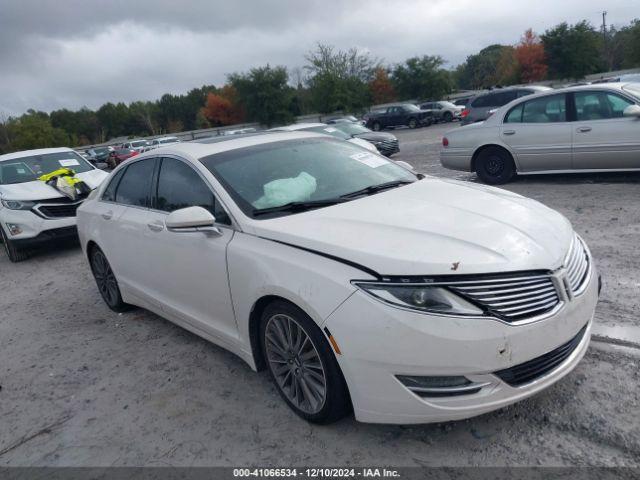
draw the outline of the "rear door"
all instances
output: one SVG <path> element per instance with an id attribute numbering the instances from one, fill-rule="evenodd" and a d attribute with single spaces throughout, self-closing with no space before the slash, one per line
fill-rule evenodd
<path id="1" fill-rule="evenodd" d="M 623 117 L 623 110 L 635 102 L 626 97 L 614 92 L 607 91 L 587 90 L 572 93 L 575 106 L 575 119 L 573 131 L 573 169 L 631 169 L 640 168 L 640 121 L 635 117 Z"/>
<path id="2" fill-rule="evenodd" d="M 571 123 L 567 122 L 567 98 L 565 94 L 556 94 L 537 98 L 519 103 L 510 109 L 505 116 L 500 129 L 501 140 L 510 147 L 516 156 L 516 163 L 520 172 L 526 172 L 570 169 L 572 157 L 572 128 Z"/>

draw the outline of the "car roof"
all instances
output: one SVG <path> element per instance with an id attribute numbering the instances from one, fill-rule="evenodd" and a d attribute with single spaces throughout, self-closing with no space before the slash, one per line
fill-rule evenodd
<path id="1" fill-rule="evenodd" d="M 0 155 L 0 161 L 8 160 L 26 157 L 36 155 L 40 155 L 54 153 L 67 152 L 71 152 L 75 153 L 75 151 L 70 148 L 66 147 L 59 147 L 57 148 L 49 148 L 35 149 L 16 152 Z"/>
<path id="2" fill-rule="evenodd" d="M 146 152 L 136 157 L 138 159 L 158 156 L 160 154 L 172 154 L 189 157 L 193 159 L 198 159 L 215 154 L 253 146 L 281 141 L 311 138 L 320 138 L 325 139 L 331 137 L 313 132 L 295 132 L 281 131 L 279 132 L 262 132 L 254 134 L 239 135 L 229 136 L 224 140 L 204 142 L 204 139 L 197 141 L 184 142 L 173 144 Z"/>

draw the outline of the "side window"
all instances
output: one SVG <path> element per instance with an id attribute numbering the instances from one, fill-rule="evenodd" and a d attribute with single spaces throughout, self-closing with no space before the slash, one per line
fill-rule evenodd
<path id="1" fill-rule="evenodd" d="M 611 93 L 606 93 L 605 96 L 610 108 L 613 118 L 619 118 L 623 117 L 623 113 L 626 108 L 634 104 L 634 103 L 627 99 L 615 94 Z"/>
<path id="2" fill-rule="evenodd" d="M 210 188 L 193 168 L 181 161 L 171 158 L 164 158 L 161 165 L 158 180 L 155 209 L 170 212 L 179 209 L 194 206 L 199 206 L 208 210 L 213 214 L 218 223 L 231 224 L 229 217 L 216 200 Z"/>
<path id="3" fill-rule="evenodd" d="M 510 102 L 516 98 L 516 91 L 507 91 L 505 92 L 501 92 L 491 96 L 491 101 L 489 106 L 495 107 L 499 107 L 505 105 Z"/>
<path id="4" fill-rule="evenodd" d="M 474 108 L 480 108 L 485 107 L 489 105 L 489 99 L 490 95 L 485 95 L 478 97 L 472 102 L 471 106 Z"/>
<path id="5" fill-rule="evenodd" d="M 623 116 L 624 109 L 633 104 L 633 102 L 616 94 L 607 92 L 580 91 L 574 94 L 576 110 L 576 119 L 579 121 L 600 120 L 624 117 Z"/>
<path id="6" fill-rule="evenodd" d="M 522 123 L 553 123 L 566 121 L 566 103 L 564 94 L 558 94 L 539 98 L 525 102 L 523 107 L 522 118 Z"/>
<path id="7" fill-rule="evenodd" d="M 130 164 L 124 173 L 116 189 L 115 202 L 123 204 L 148 208 L 150 205 L 150 193 L 155 164 L 155 158 L 138 161 Z"/>
<path id="8" fill-rule="evenodd" d="M 512 108 L 508 113 L 505 118 L 504 123 L 522 123 L 522 118 L 524 103 L 520 103 L 520 104 Z"/>
<path id="9" fill-rule="evenodd" d="M 111 179 L 108 185 L 104 191 L 102 197 L 102 201 L 115 202 L 115 197 L 116 189 L 121 178 L 126 169 L 127 168 L 123 168 L 116 173 Z"/>

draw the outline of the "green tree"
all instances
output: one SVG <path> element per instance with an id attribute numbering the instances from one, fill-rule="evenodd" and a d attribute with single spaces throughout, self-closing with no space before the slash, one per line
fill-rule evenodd
<path id="1" fill-rule="evenodd" d="M 404 63 L 396 65 L 391 72 L 391 81 L 399 97 L 405 99 L 440 99 L 442 96 L 451 91 L 451 74 L 443 68 L 444 60 L 439 56 L 430 56 L 426 55 L 421 57 L 414 57 L 407 59 Z"/>
<path id="2" fill-rule="evenodd" d="M 9 136 L 11 137 L 11 150 L 25 150 L 38 148 L 42 148 L 66 146 L 70 145 L 70 136 L 62 129 L 53 127 L 49 118 L 40 112 L 35 112 L 31 110 L 26 114 L 21 116 L 20 118 L 10 121 L 7 127 Z"/>
<path id="3" fill-rule="evenodd" d="M 288 84 L 288 74 L 285 67 L 274 67 L 267 66 L 251 69 L 247 74 L 235 73 L 228 76 L 228 81 L 237 93 L 237 101 L 243 109 L 248 120 L 257 122 L 268 127 L 277 124 L 289 123 L 294 119 L 290 109 L 293 90 Z"/>
<path id="4" fill-rule="evenodd" d="M 613 70 L 640 67 L 640 19 L 635 19 L 630 24 L 619 29 L 612 29 L 609 33 L 607 47 L 608 59 Z"/>
<path id="5" fill-rule="evenodd" d="M 333 46 L 319 44 L 316 49 L 305 56 L 307 63 L 304 67 L 308 74 L 307 83 L 309 89 L 313 107 L 321 113 L 329 113 L 335 111 L 356 112 L 362 110 L 371 103 L 368 85 L 373 78 L 375 69 L 380 66 L 379 61 L 371 57 L 368 53 L 364 53 L 354 48 L 347 51 L 335 50 Z"/>
<path id="6" fill-rule="evenodd" d="M 604 69 L 602 58 L 602 36 L 593 26 L 586 21 L 582 21 L 574 25 L 570 25 L 564 22 L 546 31 L 541 37 L 549 69 L 548 77 L 558 79 L 581 79 L 586 75 L 600 71 Z"/>
<path id="7" fill-rule="evenodd" d="M 513 47 L 495 44 L 483 49 L 476 54 L 468 56 L 464 64 L 458 67 L 455 74 L 457 81 L 459 87 L 465 89 L 476 89 L 485 88 L 510 82 L 514 78 L 509 78 L 509 74 L 505 72 L 504 66 L 507 65 L 513 52 Z"/>

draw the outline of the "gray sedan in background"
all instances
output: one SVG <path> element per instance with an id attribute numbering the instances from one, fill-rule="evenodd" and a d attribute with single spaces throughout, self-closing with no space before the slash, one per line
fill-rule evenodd
<path id="1" fill-rule="evenodd" d="M 596 85 L 588 85 L 548 91 L 518 99 L 499 109 L 485 121 L 448 131 L 443 138 L 440 158 L 443 166 L 450 169 L 476 172 L 479 178 L 490 185 L 508 182 L 517 174 L 617 171 L 640 170 L 640 83 L 610 83 Z"/>

